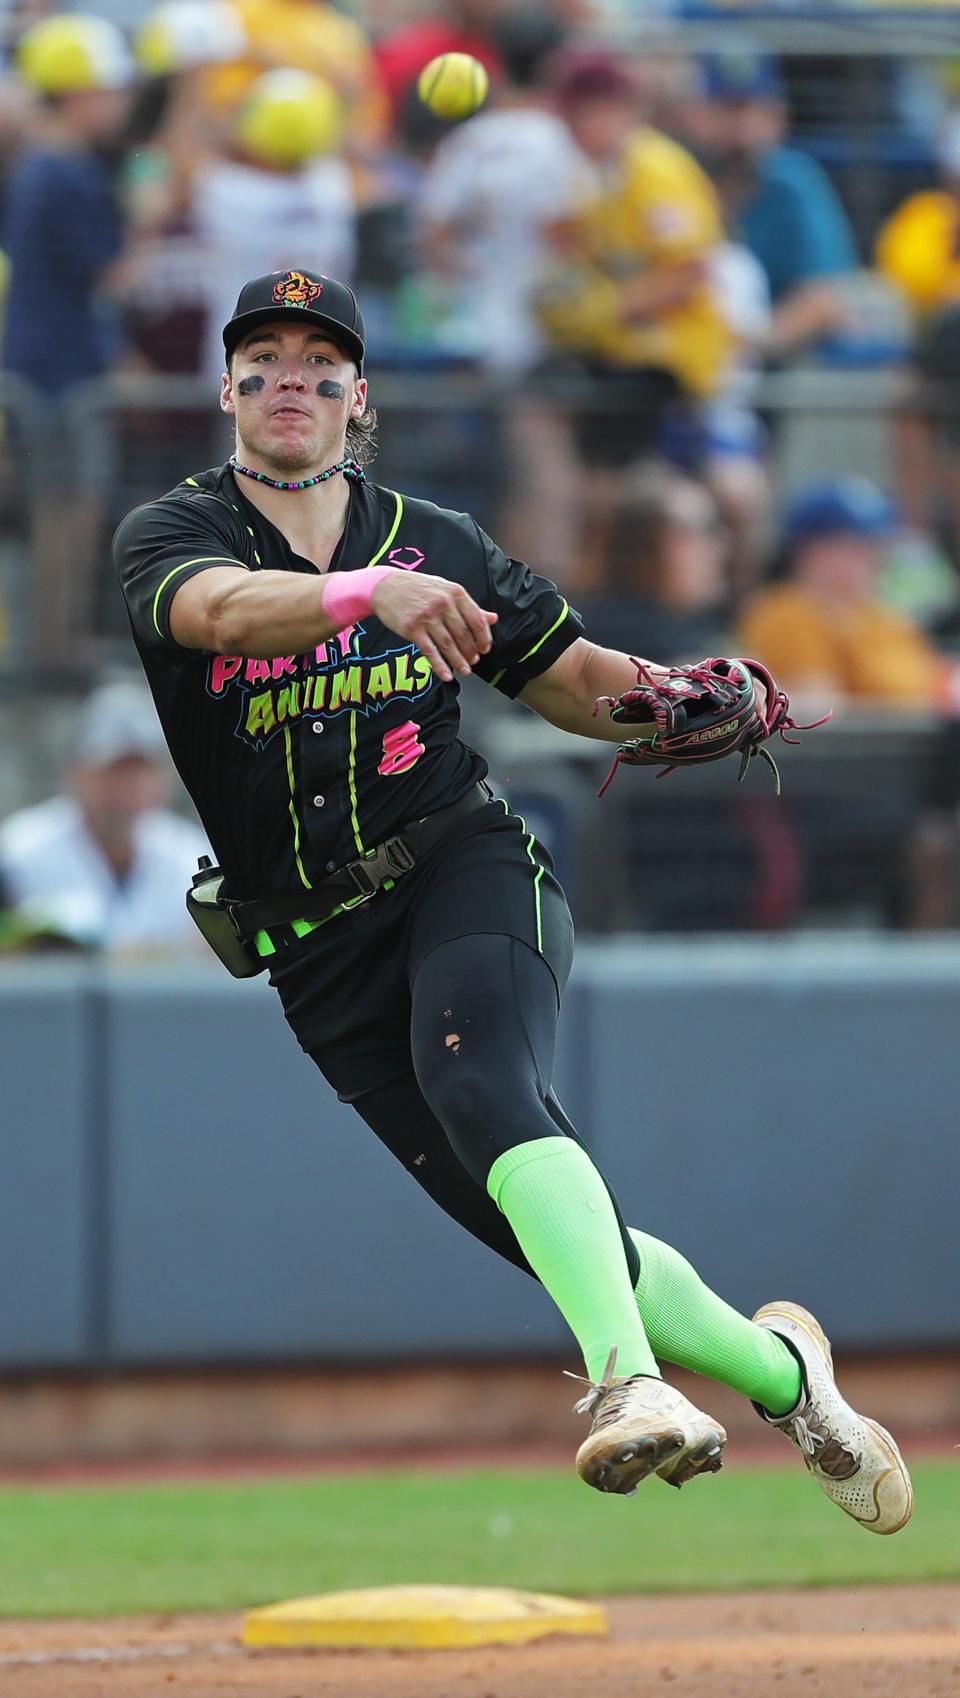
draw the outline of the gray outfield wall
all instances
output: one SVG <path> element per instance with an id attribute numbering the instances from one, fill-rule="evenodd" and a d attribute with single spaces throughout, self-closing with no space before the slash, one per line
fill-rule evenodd
<path id="1" fill-rule="evenodd" d="M 362 1358 L 568 1351 L 565 1328 L 540 1290 L 442 1217 L 300 1053 L 264 980 L 236 985 L 215 964 L 165 973 L 39 962 L 5 963 L 0 974 L 0 1172 L 0 1368 Z M 675 1243 L 717 1288 L 747 1312 L 769 1297 L 793 1296 L 818 1311 L 835 1340 L 848 1347 L 960 1343 L 958 1079 L 960 941 L 803 936 L 788 940 L 629 941 L 582 946 L 565 1004 L 558 1091 L 616 1188 L 628 1220 Z"/>

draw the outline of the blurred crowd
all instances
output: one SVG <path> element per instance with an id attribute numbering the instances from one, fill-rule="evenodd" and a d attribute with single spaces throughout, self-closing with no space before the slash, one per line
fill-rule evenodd
<path id="1" fill-rule="evenodd" d="M 869 218 L 850 204 L 849 180 L 794 134 L 795 68 L 727 29 L 719 50 L 642 52 L 617 46 L 617 16 L 599 0 L 452 0 L 430 12 L 377 3 L 347 11 L 318 0 L 174 0 L 84 14 L 29 0 L 9 13 L 6 67 L 0 82 L 0 238 L 5 419 L 0 507 L 28 516 L 31 568 L 19 601 L 24 650 L 50 667 L 104 633 L 104 539 L 126 508 L 226 454 L 215 407 L 223 325 L 246 278 L 297 264 L 351 281 L 365 310 L 371 382 L 451 375 L 489 410 L 409 431 L 400 456 L 385 417 L 385 468 L 418 492 L 469 506 L 511 551 L 552 576 L 577 600 L 593 639 L 673 662 L 733 649 L 760 654 L 804 709 L 854 704 L 954 718 L 960 709 L 960 118 L 953 62 L 911 66 L 889 99 L 925 137 L 905 194 L 894 171 Z M 808 369 L 849 375 L 850 394 L 877 367 L 894 382 L 883 463 L 871 478 L 849 472 L 842 451 L 791 484 L 782 471 L 783 418 L 770 399 L 770 380 Z M 422 66 L 447 50 L 473 53 L 488 69 L 491 90 L 481 112 L 458 124 L 437 120 L 416 95 Z M 211 407 L 156 408 L 160 387 L 176 377 L 208 384 Z M 122 432 L 88 399 L 105 377 L 126 381 Z M 843 103 L 842 66 L 818 60 L 820 82 Z M 141 471 L 134 484 L 117 469 L 139 443 Z"/>

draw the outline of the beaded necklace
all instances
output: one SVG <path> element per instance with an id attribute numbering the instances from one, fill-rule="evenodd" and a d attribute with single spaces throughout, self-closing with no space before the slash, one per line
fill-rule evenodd
<path id="1" fill-rule="evenodd" d="M 359 463 L 353 458 L 347 458 L 317 475 L 300 481 L 288 481 L 276 480 L 261 472 L 239 464 L 235 455 L 231 455 L 229 463 L 233 471 L 277 489 L 288 491 L 300 491 L 322 483 L 338 472 L 342 472 L 344 476 L 359 481 L 364 481 L 364 472 Z"/>

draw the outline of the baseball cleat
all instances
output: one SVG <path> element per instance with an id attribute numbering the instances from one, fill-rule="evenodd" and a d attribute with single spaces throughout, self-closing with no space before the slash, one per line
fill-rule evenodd
<path id="1" fill-rule="evenodd" d="M 613 1377 L 617 1349 L 613 1349 L 600 1384 L 590 1384 L 590 1390 L 575 1406 L 575 1412 L 592 1415 L 591 1431 L 578 1450 L 575 1464 L 582 1479 L 597 1490 L 630 1496 L 641 1480 L 653 1473 L 678 1488 L 698 1474 L 719 1471 L 726 1435 L 722 1426 L 696 1408 L 678 1390 L 653 1377 L 638 1375 L 619 1378 Z"/>
<path id="2" fill-rule="evenodd" d="M 781 1430 L 802 1455 L 805 1464 L 828 1498 L 865 1529 L 880 1534 L 891 1534 L 901 1529 L 911 1517 L 914 1499 L 910 1476 L 892 1435 L 874 1421 L 855 1412 L 845 1401 L 836 1386 L 830 1344 L 818 1322 L 806 1309 L 789 1301 L 766 1304 L 752 1317 L 755 1323 L 775 1332 L 789 1344 L 800 1361 L 803 1383 L 800 1402 L 789 1414 L 777 1416 L 755 1404 L 763 1419 Z"/>

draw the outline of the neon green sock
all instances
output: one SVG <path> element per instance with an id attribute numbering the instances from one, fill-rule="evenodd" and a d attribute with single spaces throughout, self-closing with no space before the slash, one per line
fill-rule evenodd
<path id="1" fill-rule="evenodd" d="M 635 1302 L 618 1222 L 605 1184 L 586 1151 L 571 1139 L 556 1135 L 513 1146 L 495 1161 L 486 1180 L 488 1193 L 506 1217 L 530 1265 L 564 1317 L 578 1341 L 591 1381 L 601 1380 L 612 1346 L 617 1346 L 616 1376 L 643 1374 L 661 1377 Z"/>
<path id="2" fill-rule="evenodd" d="M 750 1397 L 773 1413 L 786 1413 L 797 1405 L 801 1391 L 801 1375 L 797 1359 L 779 1336 L 743 1317 L 705 1285 L 689 1262 L 672 1247 L 632 1227 L 629 1232 L 640 1255 L 640 1273 L 634 1295 L 652 1347 L 659 1358 L 708 1376 Z"/>

